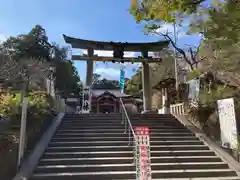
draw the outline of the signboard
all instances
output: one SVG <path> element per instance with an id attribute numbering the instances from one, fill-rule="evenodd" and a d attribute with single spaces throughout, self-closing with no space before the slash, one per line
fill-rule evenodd
<path id="1" fill-rule="evenodd" d="M 139 126 L 135 128 L 135 129 L 137 141 L 137 145 L 136 150 L 137 157 L 136 162 L 137 180 L 151 180 L 151 164 L 150 147 L 150 143 L 149 128 L 145 126 Z"/>
<path id="2" fill-rule="evenodd" d="M 124 88 L 124 84 L 125 82 L 124 83 L 125 79 L 125 72 L 123 68 L 120 70 L 120 89 L 122 93 Z"/>
<path id="3" fill-rule="evenodd" d="M 222 146 L 226 148 L 235 149 L 239 148 L 238 147 L 238 138 L 237 125 L 235 115 L 234 101 L 233 98 L 219 100 L 217 100 L 218 107 L 219 119 L 220 123 L 221 137 Z"/>
<path id="4" fill-rule="evenodd" d="M 198 79 L 195 79 L 188 81 L 189 87 L 189 93 L 188 98 L 191 103 L 197 103 L 199 102 L 199 98 L 200 84 L 200 80 Z"/>
<path id="5" fill-rule="evenodd" d="M 91 107 L 91 92 L 89 87 L 84 87 L 83 94 L 82 110 L 82 113 L 89 113 L 91 108 L 90 105 Z"/>

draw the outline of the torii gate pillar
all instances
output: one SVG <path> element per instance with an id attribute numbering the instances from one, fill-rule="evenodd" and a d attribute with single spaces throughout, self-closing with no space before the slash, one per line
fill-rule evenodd
<path id="1" fill-rule="evenodd" d="M 93 60 L 88 60 L 87 63 L 86 78 L 86 86 L 90 87 L 91 89 L 92 85 L 93 71 Z M 88 57 L 93 57 L 94 53 L 94 49 L 93 48 L 89 48 L 87 51 L 88 53 Z"/>
<path id="2" fill-rule="evenodd" d="M 147 113 L 152 112 L 152 87 L 150 75 L 149 63 L 145 62 L 142 62 L 142 79 L 143 95 L 143 108 L 144 108 L 142 113 Z M 148 56 L 148 52 L 142 52 L 142 56 L 145 58 L 149 57 Z"/>

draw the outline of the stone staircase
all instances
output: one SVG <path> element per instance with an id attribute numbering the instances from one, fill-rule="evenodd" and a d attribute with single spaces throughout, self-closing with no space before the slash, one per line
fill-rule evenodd
<path id="1" fill-rule="evenodd" d="M 52 139 L 34 171 L 31 180 L 111 180 L 132 180 L 136 179 L 136 174 L 135 167 L 133 163 L 133 147 L 128 145 L 128 135 L 124 133 L 124 126 L 121 122 L 121 114 L 88 114 L 82 115 L 66 114 L 63 120 Z M 173 180 L 224 180 L 240 180 L 235 171 L 231 170 L 225 162 L 224 162 L 202 142 L 198 139 L 186 128 L 170 115 L 158 115 L 150 114 L 146 115 L 136 114 L 131 117 L 133 126 L 142 125 L 146 125 L 150 127 L 151 131 L 151 151 L 152 179 Z"/>

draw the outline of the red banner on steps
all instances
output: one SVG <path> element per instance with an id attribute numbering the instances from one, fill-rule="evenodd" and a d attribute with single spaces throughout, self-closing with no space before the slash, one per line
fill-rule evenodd
<path id="1" fill-rule="evenodd" d="M 151 165 L 150 146 L 150 138 L 149 127 L 145 126 L 139 126 L 135 128 L 135 129 L 137 141 L 137 145 L 136 149 L 137 153 L 136 165 L 137 175 L 137 180 L 151 180 Z"/>

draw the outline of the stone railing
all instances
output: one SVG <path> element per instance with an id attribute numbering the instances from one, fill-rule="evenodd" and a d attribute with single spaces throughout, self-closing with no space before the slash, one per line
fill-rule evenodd
<path id="1" fill-rule="evenodd" d="M 184 115 L 185 113 L 185 107 L 184 103 L 179 103 L 177 104 L 171 104 L 170 107 L 170 113 L 176 115 Z"/>

